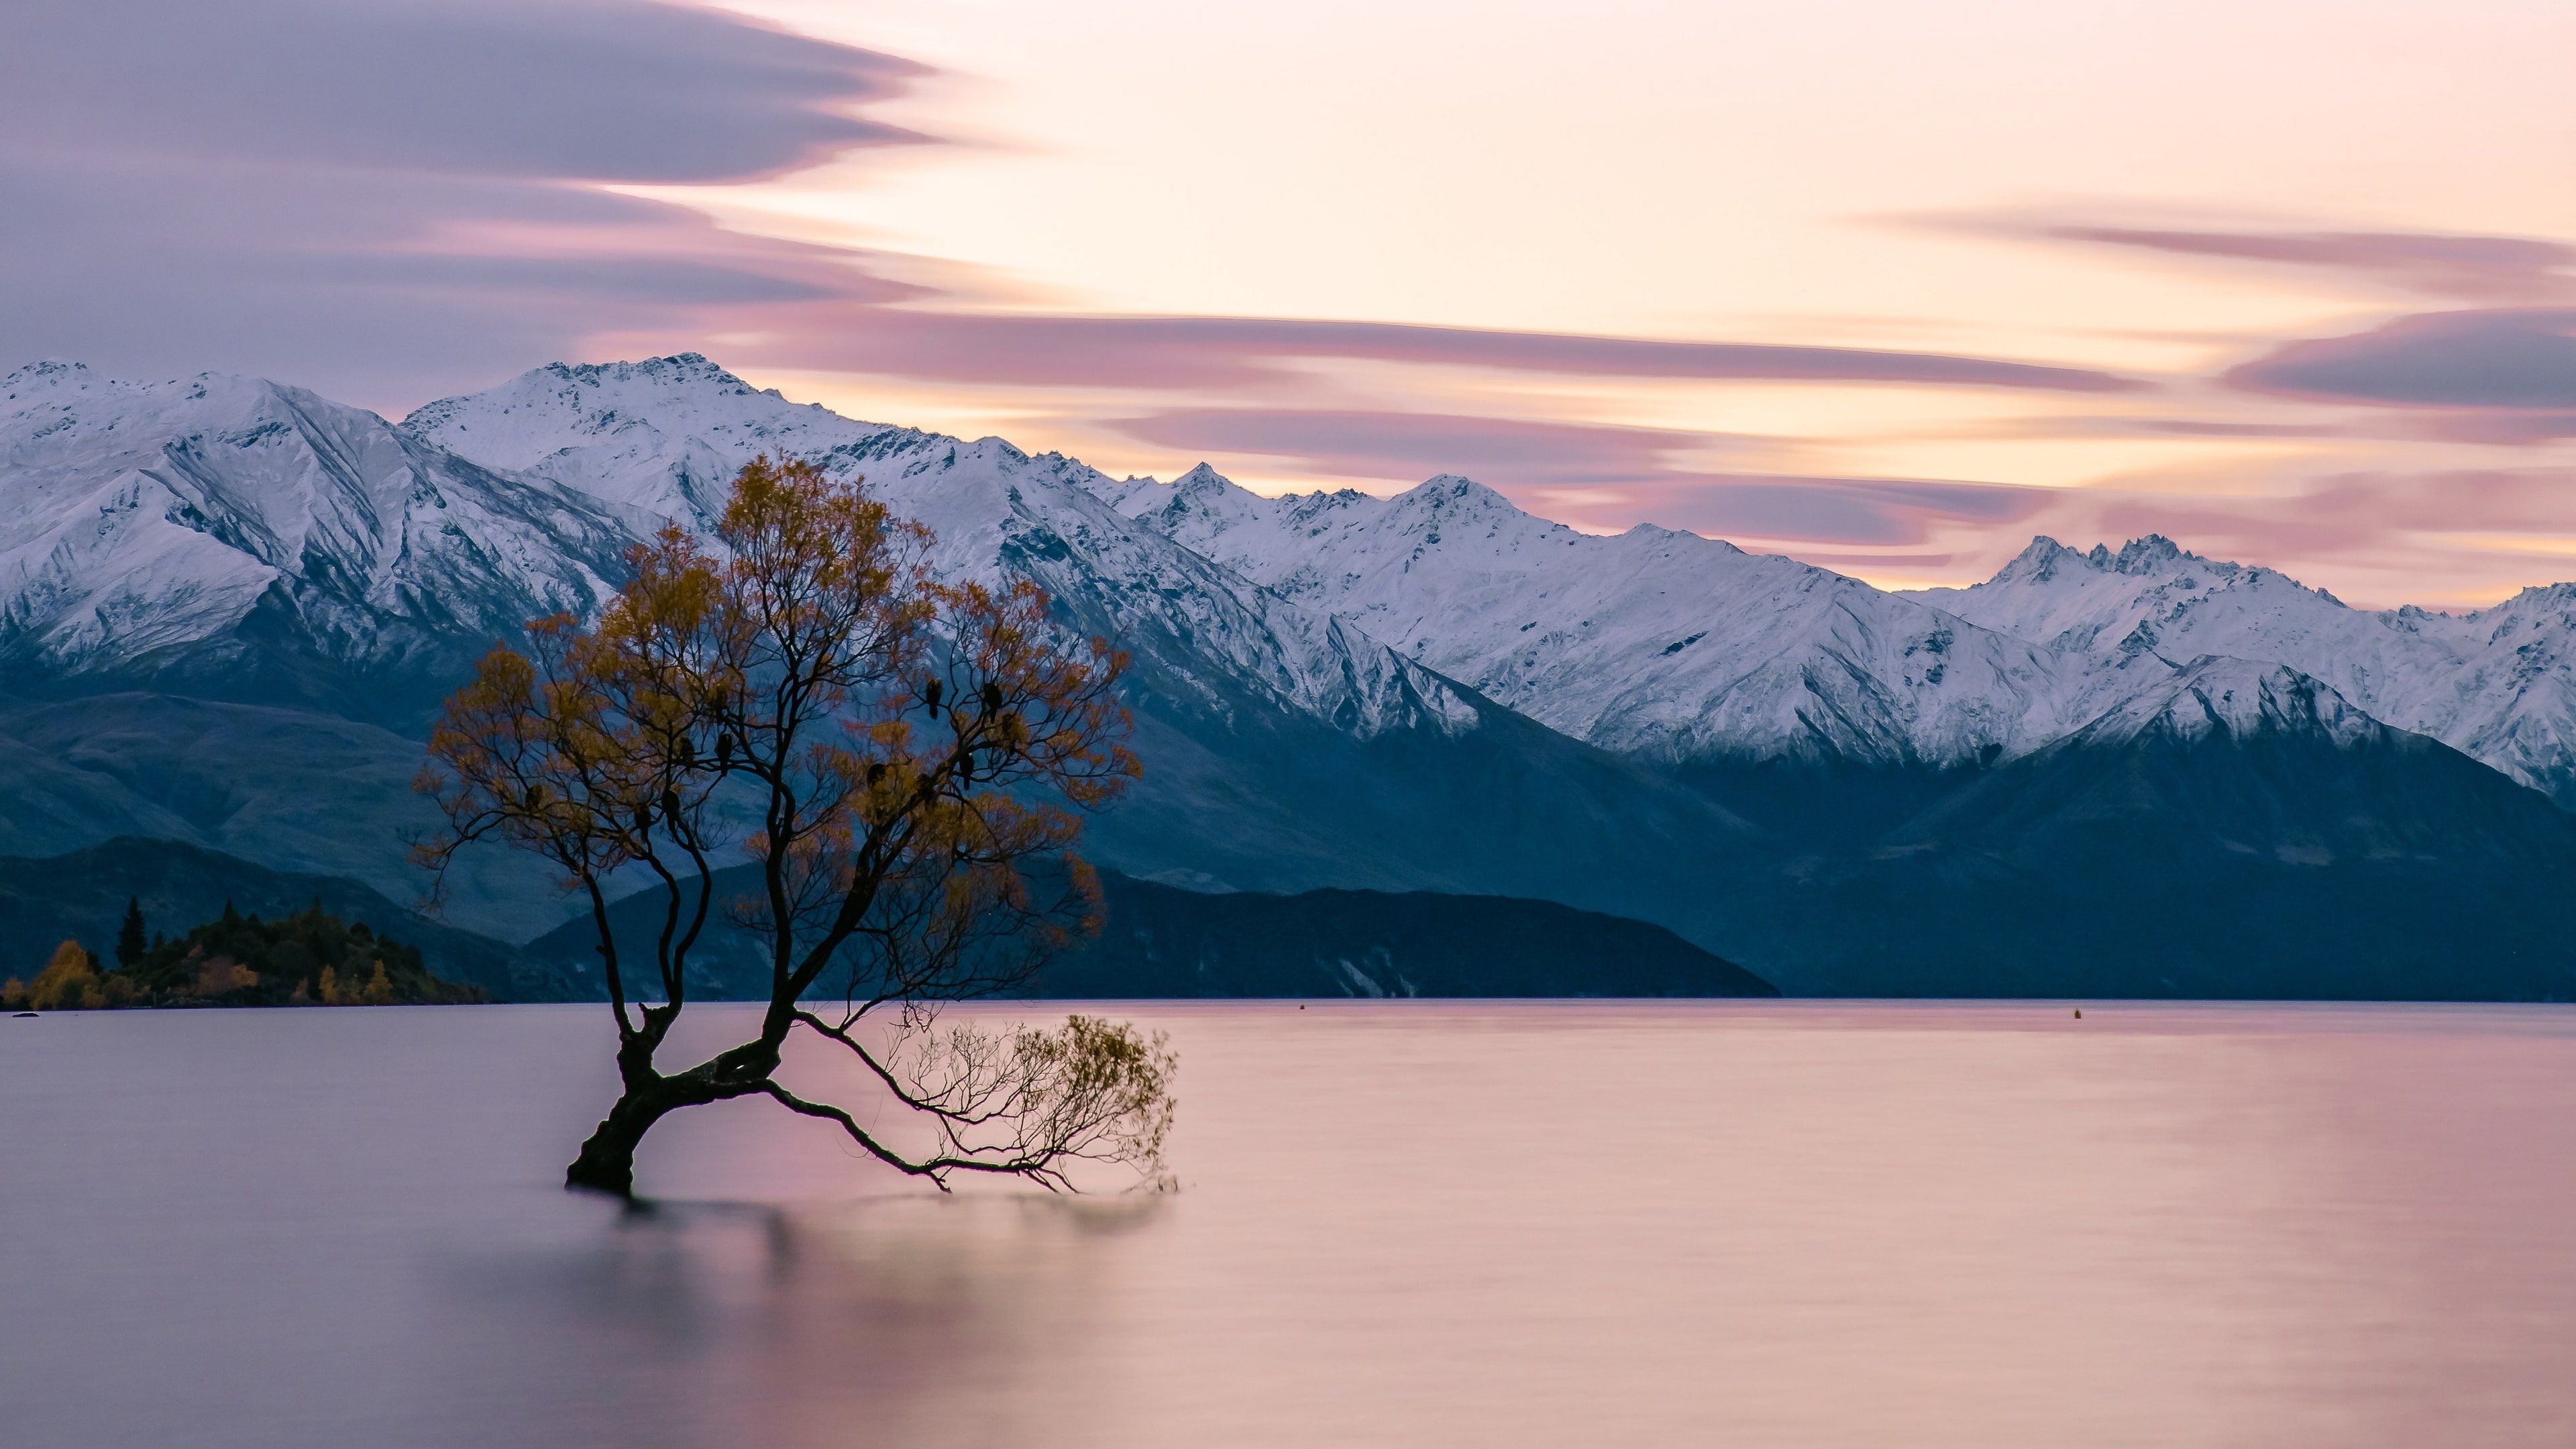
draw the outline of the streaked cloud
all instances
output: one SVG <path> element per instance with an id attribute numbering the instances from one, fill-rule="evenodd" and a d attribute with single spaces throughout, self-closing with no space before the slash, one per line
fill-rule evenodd
<path id="1" fill-rule="evenodd" d="M 1113 421 L 1109 427 L 1147 443 L 1225 460 L 1250 455 L 1290 461 L 1305 471 L 1329 477 L 1411 482 L 1442 472 L 1468 473 L 1502 490 L 1522 486 L 1628 482 L 1662 476 L 1673 455 L 1718 450 L 1741 445 L 1723 436 L 1681 431 L 1462 415 L 1284 408 L 1184 409 Z"/>
<path id="2" fill-rule="evenodd" d="M 1033 385 L 1163 385 L 1243 383 L 1277 375 L 1284 363 L 1328 359 L 1614 378 L 1904 384 L 2075 393 L 2121 393 L 2144 388 L 2136 379 L 2094 369 L 1940 353 L 1586 335 L 1373 322 L 1250 317 L 986 314 L 917 308 L 852 321 L 850 328 L 785 331 L 764 346 L 774 365 L 884 372 Z"/>
<path id="3" fill-rule="evenodd" d="M 1948 481 L 1823 476 L 1781 471 L 1709 469 L 1705 460 L 1732 454 L 1751 460 L 1779 450 L 1774 440 L 1674 430 L 1573 424 L 1457 415 L 1279 408 L 1182 410 L 1118 421 L 1119 432 L 1226 464 L 1249 456 L 1287 460 L 1318 476 L 1410 482 L 1441 472 L 1469 473 L 1543 516 L 1601 529 L 1622 529 L 1637 521 L 1740 538 L 1881 546 L 1920 544 L 1944 524 L 1993 525 L 2030 516 L 2046 504 L 2051 490 Z"/>
<path id="4" fill-rule="evenodd" d="M 813 163 L 856 146 L 918 138 L 852 111 L 922 76 L 922 67 L 892 56 L 798 36 L 705 9 L 571 0 L 13 0 L 0 65 L 0 128 L 14 147 L 392 169 L 449 175 L 640 182 L 734 182 Z"/>
<path id="5" fill-rule="evenodd" d="M 675 6 L 555 0 L 325 3 L 321 0 L 25 0 L 9 8 L 0 74 L 0 357 L 60 355 L 145 374 L 211 369 L 270 374 L 388 410 L 570 354 L 612 329 L 688 341 L 720 310 L 797 303 L 895 300 L 908 292 L 806 247 L 725 232 L 686 208 L 610 194 L 598 183 L 745 180 L 909 136 L 857 112 L 919 78 L 920 67 L 876 52 L 789 35 L 737 17 Z"/>
<path id="6" fill-rule="evenodd" d="M 2576 411 L 2576 308 L 2527 308 L 2444 312 L 2403 317 L 2361 333 L 2289 343 L 2227 373 L 2226 381 L 2240 389 L 2311 400 L 2411 407 L 2511 410 L 2545 413 Z"/>
<path id="7" fill-rule="evenodd" d="M 2036 519 L 2057 499 L 2059 490 L 1949 481 L 1817 476 L 1794 474 L 1677 473 L 1643 488 L 1622 488 L 1624 505 L 1665 526 L 1767 544 L 1867 545 L 1880 548 L 1918 547 L 1963 527 L 1983 532 Z"/>
<path id="8" fill-rule="evenodd" d="M 2256 263 L 2338 273 L 2430 296 L 2485 301 L 2530 301 L 2576 294 L 2576 247 L 2554 239 L 2466 234 L 2313 230 L 2210 230 L 2070 223 L 2041 223 L 2031 230 L 2044 239 L 2130 249 L 2184 258 Z"/>

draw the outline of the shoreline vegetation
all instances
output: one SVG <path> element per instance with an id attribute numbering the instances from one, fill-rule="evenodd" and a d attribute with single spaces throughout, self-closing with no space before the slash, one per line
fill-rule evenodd
<path id="1" fill-rule="evenodd" d="M 228 901 L 222 915 L 175 938 L 147 937 L 139 902 L 130 900 L 116 947 L 117 964 L 109 966 L 76 939 L 64 939 L 31 981 L 12 977 L 0 983 L 0 1009 L 15 1012 L 163 1007 L 473 1004 L 492 1000 L 482 988 L 443 980 L 426 969 L 416 948 L 376 932 L 365 922 L 347 923 L 316 904 L 276 920 L 239 914 Z"/>

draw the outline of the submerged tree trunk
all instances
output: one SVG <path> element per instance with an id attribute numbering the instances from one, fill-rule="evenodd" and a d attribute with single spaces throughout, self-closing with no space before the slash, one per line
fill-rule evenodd
<path id="1" fill-rule="evenodd" d="M 765 1036 L 731 1049 L 683 1073 L 664 1077 L 648 1065 L 660 1033 L 632 1040 L 620 1053 L 625 1090 L 567 1168 L 566 1186 L 633 1198 L 634 1155 L 642 1139 L 657 1122 L 673 1111 L 762 1092 L 781 1061 L 778 1043 Z"/>
<path id="2" fill-rule="evenodd" d="M 595 1190 L 624 1198 L 633 1197 L 634 1154 L 641 1141 L 653 1125 L 670 1112 L 689 1104 L 663 1080 L 625 1092 L 583 1145 L 566 1174 L 566 1188 Z"/>

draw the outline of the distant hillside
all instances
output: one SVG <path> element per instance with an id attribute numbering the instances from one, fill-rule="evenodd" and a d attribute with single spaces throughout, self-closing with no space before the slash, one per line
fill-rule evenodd
<path id="1" fill-rule="evenodd" d="M 1535 900 L 1413 892 L 1321 890 L 1292 895 L 1253 893 L 1207 894 L 1114 875 L 1103 881 L 1109 920 L 1089 946 L 1049 966 L 1036 994 L 1058 998 L 1190 998 L 1363 996 L 1488 997 L 1663 997 L 1778 996 L 1774 985 L 1656 925 Z"/>
<path id="2" fill-rule="evenodd" d="M 2576 821 L 2546 798 L 2437 741 L 2372 721 L 2319 682 L 2286 669 L 2213 658 L 2195 664 L 2166 692 L 2047 748 L 1973 777 L 1869 850 L 1802 861 L 1750 912 L 1771 948 L 1802 960 L 1797 989 L 1818 994 L 2390 1000 L 2576 1001 Z"/>
<path id="3" fill-rule="evenodd" d="M 102 957 L 111 951 L 128 899 L 139 899 L 149 929 L 174 937 L 221 916 L 228 901 L 242 914 L 278 919 L 319 904 L 330 914 L 416 946 L 427 969 L 446 980 L 478 987 L 497 1000 L 566 1000 L 577 994 L 561 976 L 525 966 L 508 945 L 423 918 L 359 882 L 337 877 L 274 871 L 229 855 L 172 841 L 120 838 L 76 853 L 44 858 L 0 857 L 0 975 L 33 976 L 62 939 L 77 939 Z"/>
<path id="4" fill-rule="evenodd" d="M 1775 996 L 1773 985 L 1657 926 L 1540 901 L 1431 893 L 1322 890 L 1293 895 L 1196 892 L 1103 872 L 1107 927 L 1093 943 L 1050 964 L 1029 994 L 1050 999 L 1384 996 Z M 767 969 L 747 935 L 713 924 L 695 956 L 692 989 L 713 998 L 764 994 Z M 524 948 L 531 965 L 597 982 L 595 939 L 587 921 L 564 926 Z M 645 957 L 662 914 L 657 895 L 629 898 L 611 911 L 623 956 Z M 719 876 L 719 898 L 749 889 L 748 867 Z"/>

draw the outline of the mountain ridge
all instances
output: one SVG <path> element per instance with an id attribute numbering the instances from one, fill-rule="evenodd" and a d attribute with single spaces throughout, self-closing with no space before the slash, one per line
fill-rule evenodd
<path id="1" fill-rule="evenodd" d="M 2386 723 L 2442 741 L 2576 809 L 2576 584 L 2537 585 L 2485 609 L 2455 615 L 2412 607 L 2360 610 L 2274 570 L 2204 558 L 2154 534 L 2112 551 L 2101 545 L 2083 553 L 2042 537 L 1986 582 L 1964 588 L 1915 591 L 1916 595 L 1987 627 L 2104 664 L 2141 651 L 2184 655 L 2217 654 L 2280 663 L 2329 683 L 2355 706 Z"/>
<path id="2" fill-rule="evenodd" d="M 1103 864 L 1139 877 L 1270 892 L 1387 888 L 1543 899 L 1662 926 L 1795 992 L 2222 983 L 2233 937 L 2266 941 L 2270 982 L 2322 991 L 2361 952 L 2376 992 L 2403 989 L 2409 958 L 2499 990 L 2547 994 L 2569 946 L 2474 925 L 2487 910 L 2541 924 L 2576 873 L 2576 820 L 2524 785 L 2575 778 L 2576 733 L 2556 704 L 2576 674 L 2576 586 L 2534 590 L 2473 617 L 2353 609 L 2272 571 L 2203 559 L 2160 537 L 2081 552 L 2042 538 L 1984 585 L 1913 595 L 1652 524 L 1594 537 L 1539 518 L 1450 473 L 1386 499 L 1347 489 L 1266 499 L 1202 463 L 1173 481 L 1110 477 L 1067 456 L 841 418 L 685 354 L 640 362 L 549 366 L 415 411 L 400 424 L 251 379 L 115 385 L 62 363 L 0 381 L 0 660 L 0 770 L 28 785 L 0 840 L 69 850 L 130 826 L 300 869 L 337 861 L 402 900 L 396 827 L 416 805 L 392 783 L 431 703 L 534 608 L 592 608 L 614 583 L 617 549 L 668 520 L 702 527 L 740 464 L 761 453 L 809 458 L 934 527 L 944 575 L 1036 577 L 1072 626 L 1120 640 L 1147 779 L 1087 837 Z M 545 928 L 535 897 L 469 883 L 451 908 L 520 940 Z M 125 612 L 55 588 L 41 566 L 65 545 Z M 2090 976 L 2085 922 L 2146 912 Z M 2338 910 L 2372 930 L 2285 930 L 2278 911 Z M 2482 974 L 2468 947 L 2519 953 L 2523 975 Z M 52 648 L 89 630 L 128 649 Z"/>

